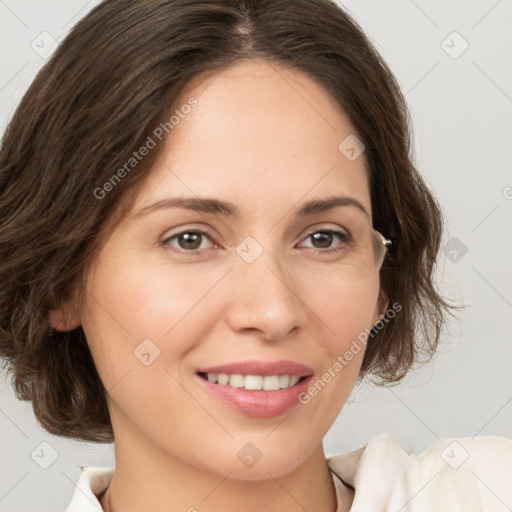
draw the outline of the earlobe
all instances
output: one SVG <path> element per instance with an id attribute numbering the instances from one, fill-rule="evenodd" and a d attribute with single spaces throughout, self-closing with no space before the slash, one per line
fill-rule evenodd
<path id="1" fill-rule="evenodd" d="M 389 300 L 386 298 L 388 297 L 383 296 L 382 299 L 379 300 L 380 308 L 380 315 L 381 317 L 385 315 L 385 314 L 388 309 L 389 305 Z"/>
<path id="2" fill-rule="evenodd" d="M 58 331 L 70 331 L 74 329 L 80 325 L 80 321 L 76 315 L 70 316 L 71 315 L 66 315 L 62 309 L 50 309 L 48 312 L 48 321 L 52 328 Z"/>
<path id="3" fill-rule="evenodd" d="M 389 301 L 386 293 L 382 289 L 379 294 L 379 297 L 377 301 L 374 319 L 373 324 L 374 326 L 384 316 L 387 310 L 389 305 Z"/>

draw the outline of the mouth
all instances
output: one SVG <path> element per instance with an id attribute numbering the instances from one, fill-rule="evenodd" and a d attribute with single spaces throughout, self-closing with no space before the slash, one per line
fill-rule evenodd
<path id="1" fill-rule="evenodd" d="M 296 385 L 309 377 L 305 376 L 301 377 L 300 376 L 291 374 L 275 375 L 244 375 L 240 374 L 210 373 L 198 372 L 199 376 L 211 383 L 223 386 L 229 386 L 235 388 L 243 388 L 247 390 L 258 391 L 277 391 L 281 389 L 288 389 Z"/>
<path id="2" fill-rule="evenodd" d="M 306 390 L 313 377 L 313 370 L 303 365 L 289 361 L 277 361 L 273 362 L 257 361 L 247 361 L 200 369 L 195 373 L 199 383 L 207 392 L 217 400 L 244 415 L 256 418 L 272 418 L 288 412 L 300 404 L 298 396 Z"/>

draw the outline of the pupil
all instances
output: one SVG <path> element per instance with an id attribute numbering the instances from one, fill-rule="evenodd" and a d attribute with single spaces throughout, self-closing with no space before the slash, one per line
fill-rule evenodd
<path id="1" fill-rule="evenodd" d="M 318 232 L 313 235 L 313 240 L 317 242 L 320 242 L 320 248 L 328 248 L 331 246 L 333 233 L 323 232 Z"/>
<path id="2" fill-rule="evenodd" d="M 185 249 L 195 249 L 199 248 L 200 244 L 200 239 L 201 235 L 197 233 L 186 233 L 180 236 L 181 240 L 185 243 L 180 243 L 180 246 Z"/>
<path id="3" fill-rule="evenodd" d="M 180 240 L 180 246 L 185 249 L 198 249 L 200 245 L 200 239 L 201 235 L 197 233 L 186 233 L 181 235 Z M 317 247 L 322 248 L 329 248 L 332 243 L 332 233 L 324 232 L 319 232 L 312 235 Z"/>

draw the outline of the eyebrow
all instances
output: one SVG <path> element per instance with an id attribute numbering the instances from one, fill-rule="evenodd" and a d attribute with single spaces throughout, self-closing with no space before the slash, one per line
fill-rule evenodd
<path id="1" fill-rule="evenodd" d="M 143 207 L 134 213 L 131 217 L 137 218 L 162 209 L 181 208 L 210 214 L 221 215 L 238 219 L 241 216 L 238 207 L 232 203 L 214 198 L 202 197 L 187 197 L 183 198 L 168 198 L 160 200 L 150 205 Z M 299 210 L 295 212 L 295 217 L 301 218 L 323 212 L 337 207 L 348 206 L 355 207 L 367 216 L 370 217 L 369 213 L 362 203 L 354 198 L 346 196 L 333 196 L 322 199 L 314 199 L 303 204 Z"/>

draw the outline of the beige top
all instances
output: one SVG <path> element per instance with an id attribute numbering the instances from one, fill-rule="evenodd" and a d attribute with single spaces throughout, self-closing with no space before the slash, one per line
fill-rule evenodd
<path id="1" fill-rule="evenodd" d="M 350 512 L 510 512 L 512 508 L 512 439 L 495 436 L 483 436 L 472 438 L 454 438 L 442 439 L 420 454 L 408 454 L 386 434 L 373 437 L 361 448 L 328 459 L 339 502 L 343 487 L 341 480 L 355 489 L 354 500 Z M 113 475 L 113 468 L 83 467 L 73 498 L 64 512 L 99 512 L 103 511 L 98 498 L 108 487 Z M 342 512 L 340 507 L 335 512 Z"/>

